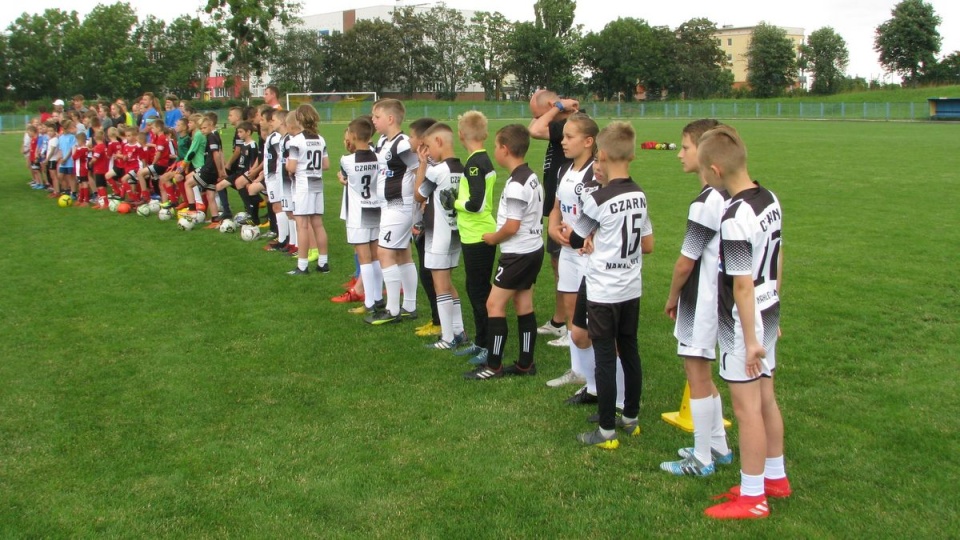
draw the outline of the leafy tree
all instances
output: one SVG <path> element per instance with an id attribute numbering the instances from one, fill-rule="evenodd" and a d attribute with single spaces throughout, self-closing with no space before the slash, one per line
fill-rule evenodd
<path id="1" fill-rule="evenodd" d="M 599 33 L 589 32 L 581 41 L 581 52 L 584 65 L 592 73 L 587 83 L 588 88 L 604 99 L 609 99 L 621 94 L 627 101 L 632 101 L 636 92 L 637 85 L 642 83 L 648 66 L 647 56 L 653 53 L 654 32 L 646 21 L 633 18 L 619 18 L 607 24 Z"/>
<path id="2" fill-rule="evenodd" d="M 427 13 L 424 21 L 425 31 L 424 37 L 431 43 L 435 60 L 434 73 L 437 83 L 437 90 L 436 94 L 438 99 L 454 100 L 457 94 L 470 80 L 467 59 L 468 46 L 466 41 L 460 33 L 464 31 L 465 21 L 460 11 L 448 8 L 441 4 L 430 9 Z"/>
<path id="3" fill-rule="evenodd" d="M 926 71 L 923 77 L 924 82 L 935 84 L 960 84 L 960 51 L 955 51 L 942 59 Z"/>
<path id="4" fill-rule="evenodd" d="M 849 56 L 844 39 L 830 27 L 824 27 L 813 32 L 808 36 L 807 43 L 801 47 L 801 58 L 805 64 L 805 68 L 813 72 L 814 80 L 811 90 L 814 94 L 834 94 L 843 89 L 845 78 L 845 71 L 849 60 Z"/>
<path id="5" fill-rule="evenodd" d="M 502 82 L 507 72 L 506 67 L 508 60 L 507 53 L 509 44 L 508 39 L 514 25 L 500 13 L 479 11 L 473 17 L 467 31 L 468 35 L 466 56 L 471 78 L 483 86 L 486 100 L 498 100 L 501 95 Z"/>
<path id="6" fill-rule="evenodd" d="M 70 64 L 70 58 L 65 47 L 65 37 L 70 29 L 76 28 L 79 24 L 78 16 L 75 11 L 67 12 L 57 9 L 48 9 L 42 14 L 32 15 L 24 13 L 8 27 L 8 54 L 11 59 L 18 59 L 9 63 L 9 77 L 15 96 L 20 99 L 38 99 L 61 95 L 61 85 L 67 82 L 63 77 L 50 75 L 66 73 Z"/>
<path id="7" fill-rule="evenodd" d="M 723 94 L 729 90 L 733 81 L 731 72 L 725 69 L 727 63 L 725 54 L 713 37 L 717 30 L 716 24 L 705 18 L 695 18 L 681 24 L 676 31 L 677 41 L 673 59 L 666 59 L 674 66 L 675 78 L 670 90 L 681 93 L 688 99 L 700 99 Z"/>
<path id="8" fill-rule="evenodd" d="M 6 35 L 0 34 L 0 100 L 6 100 L 9 93 L 8 87 L 9 85 L 9 63 L 10 61 L 8 47 L 8 40 Z"/>
<path id="9" fill-rule="evenodd" d="M 762 98 L 782 95 L 786 89 L 795 84 L 797 75 L 797 54 L 793 44 L 783 29 L 766 23 L 762 21 L 754 30 L 747 54 L 748 64 L 748 70 L 747 81 L 751 88 L 754 96 Z"/>
<path id="10" fill-rule="evenodd" d="M 543 29 L 550 35 L 554 37 L 560 38 L 569 34 L 573 28 L 573 24 L 576 7 L 576 0 L 538 0 L 534 5 L 536 26 Z"/>
<path id="11" fill-rule="evenodd" d="M 898 73 L 915 86 L 926 69 L 936 64 L 935 55 L 939 52 L 942 40 L 937 28 L 941 21 L 931 5 L 919 0 L 903 0 L 892 9 L 892 18 L 877 26 L 875 34 L 874 48 L 879 54 L 879 62 L 888 70 Z"/>
<path id="12" fill-rule="evenodd" d="M 326 37 L 323 41 L 322 53 L 326 59 L 328 78 L 325 86 L 331 91 L 353 92 L 358 91 L 375 91 L 379 93 L 396 84 L 396 74 L 400 71 L 407 59 L 395 54 L 381 54 L 385 50 L 391 51 L 397 50 L 403 45 L 401 37 L 392 23 L 377 19 L 357 21 L 353 28 L 343 33 L 336 33 Z"/>
<path id="13" fill-rule="evenodd" d="M 219 34 L 216 28 L 205 24 L 198 17 L 183 15 L 174 20 L 166 27 L 164 40 L 168 51 L 163 57 L 162 64 L 165 75 L 164 80 L 167 90 L 180 97 L 192 96 L 203 91 L 211 69 L 212 55 L 219 41 Z"/>
<path id="14" fill-rule="evenodd" d="M 580 85 L 580 77 L 577 72 L 577 65 L 581 27 L 573 25 L 573 12 L 577 4 L 572 0 L 538 0 L 534 6 L 536 21 L 532 23 L 517 23 L 508 41 L 508 56 L 510 60 L 506 66 L 517 78 L 517 90 L 520 95 L 528 95 L 539 86 L 551 88 L 563 94 L 573 91 Z"/>
<path id="15" fill-rule="evenodd" d="M 271 60 L 271 78 L 275 81 L 282 92 L 305 92 L 316 91 L 324 86 L 324 58 L 321 45 L 321 37 L 316 31 L 294 28 L 290 28 L 283 34 L 276 54 Z"/>
<path id="16" fill-rule="evenodd" d="M 403 94 L 410 97 L 416 92 L 431 88 L 437 80 L 435 67 L 439 60 L 437 53 L 427 42 L 425 38 L 428 21 L 424 15 L 416 13 L 412 7 L 396 8 L 392 14 L 393 27 L 383 39 L 388 40 L 396 40 L 400 45 L 396 48 L 385 48 L 381 50 L 395 51 L 396 60 L 393 72 L 388 74 L 394 79 L 392 87 L 398 84 Z"/>

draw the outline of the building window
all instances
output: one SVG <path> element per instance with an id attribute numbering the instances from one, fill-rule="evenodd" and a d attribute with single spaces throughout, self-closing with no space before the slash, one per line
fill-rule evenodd
<path id="1" fill-rule="evenodd" d="M 728 46 L 732 46 L 732 38 L 728 38 L 727 40 L 727 44 Z"/>
<path id="2" fill-rule="evenodd" d="M 722 44 L 722 40 L 719 38 L 717 38 L 716 41 L 717 46 L 721 46 Z"/>
<path id="3" fill-rule="evenodd" d="M 727 54 L 727 58 L 726 56 L 728 62 L 732 62 L 732 54 Z"/>

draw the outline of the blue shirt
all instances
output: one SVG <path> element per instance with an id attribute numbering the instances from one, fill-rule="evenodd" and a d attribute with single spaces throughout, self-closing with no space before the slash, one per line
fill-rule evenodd
<path id="1" fill-rule="evenodd" d="M 140 131 L 145 131 L 148 127 L 149 122 L 154 119 L 159 118 L 159 113 L 155 108 L 151 107 L 147 111 L 143 113 L 140 126 Z"/>
<path id="2" fill-rule="evenodd" d="M 59 136 L 58 142 L 61 158 L 63 161 L 61 166 L 66 167 L 74 167 L 74 161 L 72 155 L 73 150 L 76 145 L 76 138 L 75 134 L 65 133 Z"/>
<path id="3" fill-rule="evenodd" d="M 182 111 L 180 111 L 178 107 L 173 109 L 165 112 L 165 117 L 164 119 L 166 127 L 171 128 L 175 128 L 176 122 L 183 117 Z"/>

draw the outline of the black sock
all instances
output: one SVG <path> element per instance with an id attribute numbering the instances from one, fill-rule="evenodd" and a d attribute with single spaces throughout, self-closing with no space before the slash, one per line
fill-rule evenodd
<path id="1" fill-rule="evenodd" d="M 228 194 L 225 189 L 217 192 L 217 196 L 220 207 L 220 212 L 226 215 L 230 215 L 232 214 L 229 203 L 229 199 Z"/>
<path id="2" fill-rule="evenodd" d="M 559 328 L 565 326 L 566 323 L 564 321 L 558 322 L 554 321 L 552 317 L 549 324 L 555 328 Z"/>
<path id="3" fill-rule="evenodd" d="M 534 362 L 534 355 L 536 340 L 537 326 L 535 313 L 531 313 L 517 317 L 518 323 L 518 331 L 520 335 L 520 346 L 519 359 L 517 363 L 519 368 L 525 370 L 530 368 Z"/>
<path id="4" fill-rule="evenodd" d="M 490 347 L 488 357 L 487 364 L 490 369 L 497 370 L 501 368 L 504 346 L 508 333 L 508 329 L 505 317 L 488 317 L 488 343 Z"/>

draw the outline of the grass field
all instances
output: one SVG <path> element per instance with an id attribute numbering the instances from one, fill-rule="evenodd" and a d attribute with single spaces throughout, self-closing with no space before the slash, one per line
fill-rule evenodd
<path id="1" fill-rule="evenodd" d="M 614 537 L 928 538 L 956 536 L 960 521 L 956 494 L 960 424 L 957 370 L 960 244 L 960 133 L 957 125 L 762 121 L 738 124 L 750 150 L 751 174 L 779 195 L 784 209 L 783 337 L 778 347 L 778 389 L 786 425 L 786 462 L 796 494 L 788 500 L 773 500 L 770 520 L 752 523 L 715 523 L 701 516 L 711 497 L 739 482 L 738 461 L 706 479 L 668 477 L 657 466 L 692 438 L 659 420 L 660 412 L 677 409 L 684 377 L 663 305 L 696 180 L 681 173 L 674 152 L 639 151 L 633 174 L 647 192 L 658 245 L 645 262 L 640 337 L 644 371 L 641 435 L 612 452 L 580 447 L 574 439 L 591 411 L 562 404 L 573 388 L 549 389 L 543 383 L 568 368 L 567 352 L 537 342 L 538 377 L 477 383 L 460 379 L 468 365 L 448 354 L 423 350 L 410 324 L 371 328 L 329 301 L 354 267 L 337 214 L 340 186 L 327 182 L 332 274 L 288 277 L 293 261 L 212 230 L 178 231 L 173 223 L 58 206 L 26 186 L 18 135 L 0 135 L 0 197 L 10 229 L 0 271 L 0 537 L 346 537 L 545 538 Z M 683 121 L 637 121 L 640 140 L 678 141 Z M 539 321 L 552 310 L 549 272 L 543 271 L 537 295 Z M 322 128 L 334 157 L 341 155 L 342 124 Z M 512 318 L 507 360 L 517 353 L 515 322 Z M 536 170 L 544 150 L 540 143 L 529 154 Z"/>

